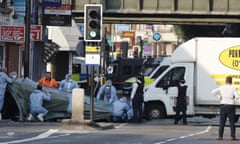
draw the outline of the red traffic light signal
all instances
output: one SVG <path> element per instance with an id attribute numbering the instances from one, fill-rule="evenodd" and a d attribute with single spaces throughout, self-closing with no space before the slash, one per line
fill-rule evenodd
<path id="1" fill-rule="evenodd" d="M 134 47 L 134 52 L 138 52 L 138 47 Z"/>
<path id="2" fill-rule="evenodd" d="M 102 41 L 102 5 L 100 4 L 85 4 L 84 11 L 84 40 L 88 42 L 90 41 L 94 42 L 98 42 Z"/>

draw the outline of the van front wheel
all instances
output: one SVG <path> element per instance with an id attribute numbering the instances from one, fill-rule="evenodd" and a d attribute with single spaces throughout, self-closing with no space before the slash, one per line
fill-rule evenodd
<path id="1" fill-rule="evenodd" d="M 145 117 L 146 115 L 146 119 L 150 120 L 164 118 L 165 116 L 165 114 L 163 106 L 160 104 L 152 104 L 148 106 L 146 110 Z"/>

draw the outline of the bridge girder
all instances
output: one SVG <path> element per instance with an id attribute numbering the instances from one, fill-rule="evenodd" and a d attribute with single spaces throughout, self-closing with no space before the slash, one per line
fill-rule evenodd
<path id="1" fill-rule="evenodd" d="M 228 23 L 240 23 L 240 0 L 74 0 L 73 3 L 74 6 L 73 11 L 73 15 L 77 22 L 83 22 L 83 17 L 84 5 L 90 3 L 99 3 L 103 5 L 104 19 L 104 23 L 136 23 L 140 24 L 149 23 L 155 24 L 153 23 L 185 24 L 205 24 L 222 25 Z"/>
<path id="2" fill-rule="evenodd" d="M 103 17 L 104 18 L 103 23 L 111 23 L 140 24 L 190 24 L 203 25 L 201 24 L 208 25 L 224 25 L 230 23 L 240 23 L 240 17 L 235 15 L 230 16 L 218 15 L 203 15 L 177 14 L 132 14 L 123 14 L 109 13 L 105 13 L 104 12 Z M 74 13 L 73 11 L 73 16 L 76 21 L 79 22 L 83 22 L 84 20 L 83 13 Z"/>

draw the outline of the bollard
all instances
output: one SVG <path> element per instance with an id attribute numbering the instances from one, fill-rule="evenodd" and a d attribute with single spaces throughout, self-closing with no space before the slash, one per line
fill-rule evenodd
<path id="1" fill-rule="evenodd" d="M 71 119 L 68 119 L 62 120 L 62 128 L 68 129 L 89 130 L 95 130 L 95 128 L 104 129 L 114 128 L 112 124 L 98 124 L 90 120 L 84 120 L 84 112 L 85 96 L 84 89 L 80 88 L 74 88 L 72 92 L 72 115 Z"/>
<path id="2" fill-rule="evenodd" d="M 84 95 L 85 97 L 84 89 L 80 88 L 75 88 L 74 90 L 73 88 L 72 95 L 72 119 L 71 117 L 72 121 L 78 121 L 83 123 L 84 121 L 84 102 L 85 104 Z"/>

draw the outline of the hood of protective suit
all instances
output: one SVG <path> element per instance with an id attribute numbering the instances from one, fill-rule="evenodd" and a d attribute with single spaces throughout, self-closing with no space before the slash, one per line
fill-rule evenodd
<path id="1" fill-rule="evenodd" d="M 42 91 L 38 90 L 34 90 L 33 93 L 40 93 Z"/>
<path id="2" fill-rule="evenodd" d="M 107 85 L 111 86 L 112 85 L 112 81 L 111 80 L 107 80 L 105 83 L 105 85 Z"/>
<path id="3" fill-rule="evenodd" d="M 65 77 L 66 80 L 73 75 L 71 74 L 66 74 Z"/>
<path id="4" fill-rule="evenodd" d="M 12 78 L 17 78 L 17 74 L 14 70 L 13 72 L 10 72 L 9 76 Z"/>

